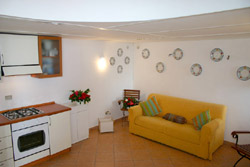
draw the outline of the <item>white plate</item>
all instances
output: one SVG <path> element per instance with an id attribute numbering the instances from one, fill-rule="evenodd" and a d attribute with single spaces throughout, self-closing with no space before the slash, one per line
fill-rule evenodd
<path id="1" fill-rule="evenodd" d="M 120 48 L 117 50 L 117 54 L 120 58 L 123 54 L 123 52 L 122 48 Z"/>
<path id="2" fill-rule="evenodd" d="M 125 64 L 129 64 L 130 62 L 130 58 L 129 57 L 125 57 Z"/>
<path id="3" fill-rule="evenodd" d="M 150 51 L 148 49 L 144 49 L 142 52 L 142 56 L 144 59 L 148 59 L 148 58 L 150 55 Z"/>
<path id="4" fill-rule="evenodd" d="M 113 65 L 111 66 L 115 65 L 115 58 L 113 57 L 111 57 L 109 61 L 110 61 L 110 65 Z"/>
<path id="5" fill-rule="evenodd" d="M 120 65 L 117 67 L 117 71 L 118 73 L 122 73 L 123 72 L 123 68 L 122 65 Z"/>
<path id="6" fill-rule="evenodd" d="M 158 62 L 156 65 L 156 71 L 160 73 L 162 73 L 164 71 L 165 67 L 163 63 L 162 62 Z"/>
<path id="7" fill-rule="evenodd" d="M 210 57 L 213 61 L 218 62 L 222 60 L 224 56 L 224 55 L 223 51 L 219 48 L 216 48 L 212 50 L 210 56 Z"/>
<path id="8" fill-rule="evenodd" d="M 240 80 L 245 81 L 249 80 L 250 78 L 250 68 L 246 66 L 241 66 L 243 67 L 238 68 L 237 72 L 237 76 Z"/>
<path id="9" fill-rule="evenodd" d="M 194 76 L 198 76 L 202 73 L 202 69 L 201 65 L 196 63 L 197 64 L 194 64 L 192 65 L 190 70 L 191 72 Z"/>
<path id="10" fill-rule="evenodd" d="M 179 48 L 175 49 L 175 51 L 173 52 L 173 56 L 176 60 L 180 60 L 183 56 L 183 51 Z"/>

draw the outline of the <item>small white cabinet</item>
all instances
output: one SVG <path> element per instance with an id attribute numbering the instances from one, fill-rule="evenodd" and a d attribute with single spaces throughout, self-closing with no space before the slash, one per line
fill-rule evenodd
<path id="1" fill-rule="evenodd" d="M 88 113 L 87 106 L 89 105 L 85 104 L 71 103 L 67 103 L 63 105 L 65 105 L 69 107 L 71 107 L 71 132 L 72 144 L 88 138 L 89 136 L 89 132 L 88 117 Z"/>
<path id="2" fill-rule="evenodd" d="M 11 134 L 10 125 L 6 125 L 4 126 L 0 126 L 0 166 L 7 167 L 14 167 L 13 152 L 11 137 Z"/>
<path id="3" fill-rule="evenodd" d="M 50 147 L 51 155 L 52 155 L 59 152 L 71 147 L 71 130 L 70 115 L 70 111 L 65 111 L 67 112 L 63 112 L 49 116 L 50 121 L 49 124 L 49 129 L 50 143 Z"/>
<path id="4" fill-rule="evenodd" d="M 110 118 L 99 118 L 98 122 L 99 126 L 99 129 L 100 133 L 109 132 L 114 132 L 114 125 L 113 127 L 114 122 L 112 117 L 108 117 Z"/>

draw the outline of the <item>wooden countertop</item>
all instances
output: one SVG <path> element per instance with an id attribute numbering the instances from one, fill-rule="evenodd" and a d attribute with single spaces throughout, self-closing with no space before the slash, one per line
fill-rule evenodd
<path id="1" fill-rule="evenodd" d="M 3 113 L 9 111 L 18 110 L 18 109 L 34 107 L 40 110 L 44 111 L 44 113 L 35 115 L 34 116 L 30 116 L 23 118 L 21 118 L 13 120 L 9 120 L 5 117 L 2 115 L 0 115 L 0 126 L 5 125 L 6 125 L 10 124 L 27 120 L 33 119 L 39 117 L 51 115 L 71 110 L 71 108 L 58 104 L 57 104 L 54 102 L 51 102 L 47 103 L 40 104 L 24 107 L 16 108 L 9 110 L 0 111 L 0 113 Z"/>

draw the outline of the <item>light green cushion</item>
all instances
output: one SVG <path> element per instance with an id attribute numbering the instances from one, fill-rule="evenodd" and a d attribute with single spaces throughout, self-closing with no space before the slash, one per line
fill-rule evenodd
<path id="1" fill-rule="evenodd" d="M 157 101 L 155 97 L 153 95 L 153 97 L 146 101 L 140 103 L 140 105 L 142 108 L 144 115 L 149 116 L 153 116 L 157 115 L 162 112 L 162 110 Z"/>

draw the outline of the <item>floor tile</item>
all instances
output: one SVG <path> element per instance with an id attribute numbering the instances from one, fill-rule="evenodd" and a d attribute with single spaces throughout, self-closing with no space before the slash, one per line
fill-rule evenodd
<path id="1" fill-rule="evenodd" d="M 96 155 L 96 162 L 107 162 L 114 161 L 114 154 L 113 153 L 105 152 L 97 152 Z"/>
<path id="2" fill-rule="evenodd" d="M 149 160 L 147 159 L 152 158 L 150 154 L 147 150 L 133 150 L 131 151 L 133 160 Z"/>
<path id="3" fill-rule="evenodd" d="M 132 160 L 132 157 L 131 152 L 115 152 L 115 161 L 125 161 Z"/>
<path id="4" fill-rule="evenodd" d="M 134 161 L 135 167 L 155 167 L 155 166 L 152 160 L 143 160 L 139 161 Z"/>
<path id="5" fill-rule="evenodd" d="M 174 167 L 171 160 L 169 159 L 154 159 L 153 162 L 155 167 Z"/>
<path id="6" fill-rule="evenodd" d="M 96 162 L 95 167 L 114 167 L 114 162 L 113 161 L 111 162 Z"/>
<path id="7" fill-rule="evenodd" d="M 134 162 L 132 161 L 115 161 L 115 167 L 134 167 Z"/>
<path id="8" fill-rule="evenodd" d="M 117 152 L 126 152 L 131 151 L 131 148 L 129 144 L 117 143 L 119 144 L 114 144 L 114 151 Z"/>
<path id="9" fill-rule="evenodd" d="M 101 144 L 98 143 L 97 148 L 97 152 L 114 152 L 114 145 L 112 144 L 107 143 Z"/>
<path id="10" fill-rule="evenodd" d="M 96 158 L 96 152 L 80 152 L 78 155 L 78 160 L 79 164 L 81 162 L 94 162 Z"/>

